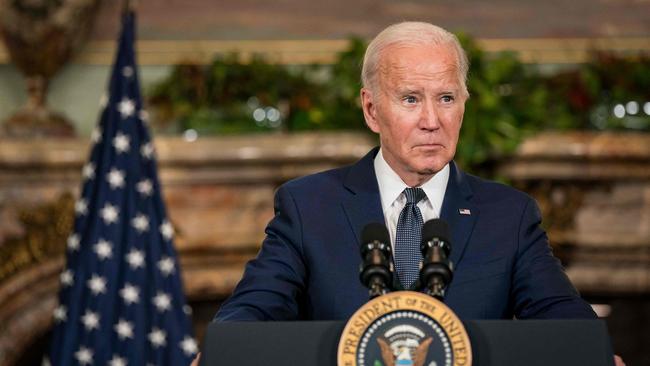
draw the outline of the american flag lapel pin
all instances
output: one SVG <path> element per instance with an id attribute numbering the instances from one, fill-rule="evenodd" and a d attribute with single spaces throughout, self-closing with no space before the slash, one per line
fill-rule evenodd
<path id="1" fill-rule="evenodd" d="M 471 215 L 471 211 L 470 210 L 466 208 L 461 208 L 463 209 L 459 209 L 459 214 L 464 215 Z"/>

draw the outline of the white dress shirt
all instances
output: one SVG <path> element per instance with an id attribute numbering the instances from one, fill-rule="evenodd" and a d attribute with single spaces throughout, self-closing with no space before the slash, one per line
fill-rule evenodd
<path id="1" fill-rule="evenodd" d="M 388 164 L 383 157 L 382 150 L 380 149 L 374 160 L 374 166 L 379 188 L 380 197 L 386 225 L 390 235 L 391 242 L 394 246 L 395 241 L 397 224 L 400 214 L 406 203 L 406 198 L 403 193 L 404 189 L 409 187 Z M 440 213 L 449 177 L 449 163 L 447 165 L 426 182 L 420 186 L 424 191 L 426 195 L 417 205 L 422 214 L 423 222 L 440 217 Z"/>

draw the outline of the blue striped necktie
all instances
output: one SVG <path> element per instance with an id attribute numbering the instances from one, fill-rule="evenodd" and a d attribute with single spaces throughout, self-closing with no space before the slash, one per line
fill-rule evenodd
<path id="1" fill-rule="evenodd" d="M 410 288 L 419 276 L 419 265 L 422 259 L 420 248 L 421 236 L 421 232 L 423 224 L 423 218 L 417 203 L 426 196 L 425 192 L 420 188 L 407 188 L 402 192 L 406 197 L 407 201 L 399 216 L 396 231 L 396 242 L 394 248 L 395 265 L 400 282 L 405 289 Z"/>

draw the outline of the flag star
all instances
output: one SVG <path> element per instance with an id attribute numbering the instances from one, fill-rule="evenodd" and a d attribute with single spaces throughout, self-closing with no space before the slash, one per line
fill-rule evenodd
<path id="1" fill-rule="evenodd" d="M 87 310 L 85 314 L 81 317 L 81 321 L 87 331 L 90 331 L 94 329 L 99 329 L 99 319 L 100 319 L 98 314 L 89 310 Z"/>
<path id="2" fill-rule="evenodd" d="M 93 143 L 97 143 L 101 141 L 102 135 L 100 129 L 97 127 L 95 127 L 92 132 L 91 135 L 91 139 Z"/>
<path id="3" fill-rule="evenodd" d="M 137 231 L 141 233 L 145 231 L 148 231 L 149 227 L 149 221 L 146 215 L 139 213 L 136 217 L 132 219 L 132 225 Z"/>
<path id="4" fill-rule="evenodd" d="M 106 291 L 106 280 L 102 277 L 95 274 L 87 281 L 87 285 L 91 290 L 91 292 L 95 295 L 97 295 Z"/>
<path id="5" fill-rule="evenodd" d="M 171 240 L 173 236 L 174 232 L 173 226 L 171 224 L 168 220 L 164 220 L 162 224 L 160 226 L 160 231 L 163 237 L 167 240 Z"/>
<path id="6" fill-rule="evenodd" d="M 132 285 L 128 283 L 126 283 L 124 287 L 120 290 L 120 295 L 123 299 L 126 304 L 129 305 L 133 303 L 138 303 L 139 301 L 139 290 L 137 287 Z"/>
<path id="7" fill-rule="evenodd" d="M 158 292 L 156 296 L 152 300 L 154 304 L 159 312 L 163 312 L 170 309 L 171 305 L 171 299 L 169 295 L 163 292 Z"/>
<path id="8" fill-rule="evenodd" d="M 159 260 L 157 264 L 160 271 L 164 276 L 167 276 L 174 272 L 175 266 L 173 259 L 170 257 L 164 257 L 160 260 Z"/>
<path id="9" fill-rule="evenodd" d="M 113 357 L 109 362 L 109 366 L 126 366 L 127 364 L 127 362 L 125 358 L 120 357 L 117 355 L 113 355 Z"/>
<path id="10" fill-rule="evenodd" d="M 82 174 L 85 179 L 93 179 L 95 176 L 95 165 L 91 162 L 89 162 L 85 164 L 82 170 Z"/>
<path id="11" fill-rule="evenodd" d="M 106 177 L 108 182 L 111 187 L 111 189 L 122 188 L 124 185 L 124 175 L 123 171 L 120 170 L 115 168 L 113 168 L 108 172 Z"/>
<path id="12" fill-rule="evenodd" d="M 139 117 L 141 121 L 146 123 L 147 122 L 149 121 L 149 114 L 146 110 L 142 109 L 141 109 L 138 114 Z"/>
<path id="13" fill-rule="evenodd" d="M 144 266 L 144 252 L 136 249 L 132 249 L 126 256 L 126 260 L 130 267 L 130 268 L 134 270 L 140 267 Z"/>
<path id="14" fill-rule="evenodd" d="M 187 305 L 184 305 L 183 308 L 183 312 L 187 315 L 192 315 L 192 311 L 193 312 L 191 307 Z"/>
<path id="15" fill-rule="evenodd" d="M 196 342 L 192 337 L 187 336 L 180 342 L 180 346 L 184 352 L 187 356 L 191 356 L 197 353 L 198 349 Z"/>
<path id="16" fill-rule="evenodd" d="M 130 148 L 130 137 L 120 132 L 118 132 L 113 140 L 113 145 L 115 148 L 118 154 L 126 152 L 128 152 Z"/>
<path id="17" fill-rule="evenodd" d="M 136 186 L 136 190 L 141 194 L 145 196 L 149 196 L 152 194 L 153 190 L 153 186 L 151 180 L 147 179 L 144 179 L 139 182 L 138 182 Z"/>
<path id="18" fill-rule="evenodd" d="M 87 214 L 87 203 L 85 199 L 81 198 L 75 204 L 75 212 L 80 215 L 82 215 L 82 216 Z"/>
<path id="19" fill-rule="evenodd" d="M 156 348 L 167 345 L 166 344 L 166 332 L 156 327 L 153 327 L 151 332 L 148 334 L 148 338 L 154 348 Z"/>
<path id="20" fill-rule="evenodd" d="M 74 277 L 73 272 L 69 269 L 67 269 L 60 274 L 60 280 L 63 286 L 64 287 L 68 287 L 72 285 L 74 281 Z"/>
<path id="21" fill-rule="evenodd" d="M 133 100 L 132 99 L 124 98 L 120 103 L 119 101 L 117 108 L 122 117 L 122 119 L 125 119 L 131 116 L 132 116 L 135 111 L 135 104 Z"/>
<path id="22" fill-rule="evenodd" d="M 101 210 L 100 214 L 106 225 L 117 222 L 119 212 L 116 206 L 114 206 L 109 203 L 107 203 Z"/>
<path id="23" fill-rule="evenodd" d="M 65 306 L 64 305 L 60 305 L 54 310 L 53 315 L 54 318 L 57 323 L 62 322 L 67 320 L 67 310 Z"/>
<path id="24" fill-rule="evenodd" d="M 72 251 L 75 251 L 79 249 L 79 237 L 77 234 L 73 234 L 69 236 L 67 240 L 67 248 Z"/>
<path id="25" fill-rule="evenodd" d="M 114 329 L 117 333 L 119 338 L 122 340 L 126 338 L 133 338 L 133 324 L 123 319 L 121 319 L 115 324 Z"/>
<path id="26" fill-rule="evenodd" d="M 144 144 L 141 147 L 140 151 L 142 156 L 146 159 L 150 159 L 152 158 L 154 149 L 152 144 L 150 143 L 152 142 L 148 142 Z"/>
<path id="27" fill-rule="evenodd" d="M 104 260 L 112 257 L 112 243 L 101 238 L 100 238 L 98 242 L 94 245 L 94 250 L 100 260 Z"/>
<path id="28" fill-rule="evenodd" d="M 83 346 L 82 345 L 76 353 L 75 351 L 75 357 L 80 365 L 91 365 L 92 363 L 93 358 L 93 354 L 92 350 Z"/>
<path id="29" fill-rule="evenodd" d="M 122 74 L 124 77 L 129 78 L 134 75 L 134 71 L 133 67 L 129 66 L 126 66 L 122 68 Z"/>

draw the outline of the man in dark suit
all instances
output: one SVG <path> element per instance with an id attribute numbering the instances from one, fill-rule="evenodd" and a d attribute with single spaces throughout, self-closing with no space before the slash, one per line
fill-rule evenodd
<path id="1" fill-rule="evenodd" d="M 368 299 L 368 291 L 358 281 L 360 232 L 370 222 L 385 222 L 390 232 L 399 286 L 410 289 L 414 286 L 421 257 L 418 249 L 422 222 L 439 217 L 448 222 L 452 230 L 451 260 L 455 265 L 454 277 L 443 300 L 463 319 L 562 318 L 596 318 L 592 308 L 581 299 L 552 253 L 545 233 L 540 227 L 540 213 L 532 198 L 509 187 L 472 176 L 461 171 L 453 161 L 468 93 L 466 88 L 467 58 L 456 37 L 441 28 L 425 23 L 408 22 L 391 26 L 379 34 L 368 47 L 363 64 L 361 98 L 365 120 L 369 128 L 380 136 L 381 147 L 374 149 L 354 165 L 293 180 L 280 187 L 275 198 L 275 216 L 266 229 L 267 236 L 257 257 L 248 263 L 243 277 L 229 300 L 224 303 L 216 316 L 217 321 L 251 320 L 346 319 Z"/>

